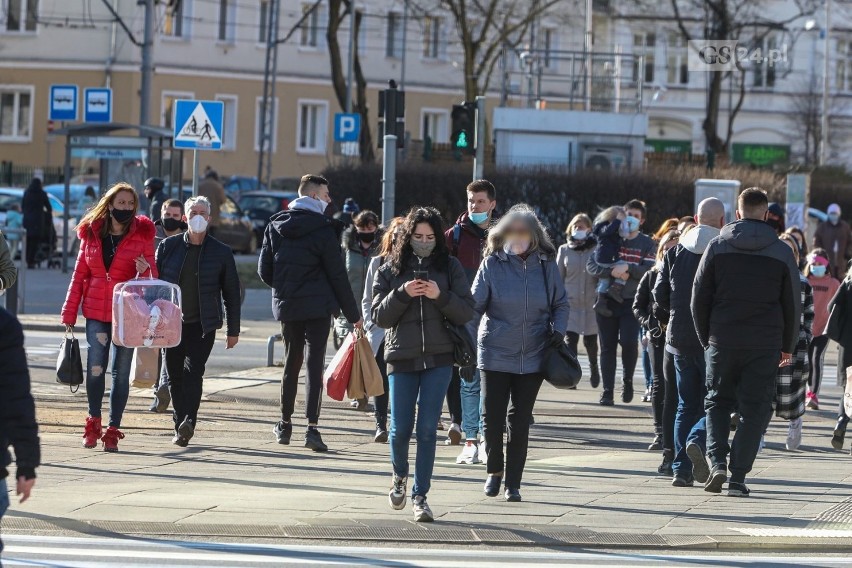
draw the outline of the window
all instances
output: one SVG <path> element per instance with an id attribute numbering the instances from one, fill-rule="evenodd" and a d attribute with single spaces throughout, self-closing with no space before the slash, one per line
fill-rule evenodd
<path id="1" fill-rule="evenodd" d="M 836 47 L 836 61 L 834 66 L 836 71 L 835 82 L 835 90 L 848 92 L 852 90 L 852 41 L 846 40 L 838 40 Z"/>
<path id="2" fill-rule="evenodd" d="M 269 25 L 269 19 L 270 15 L 269 10 L 269 0 L 260 0 L 259 9 L 259 14 L 258 35 L 257 42 L 265 44 L 267 41 L 267 29 Z"/>
<path id="3" fill-rule="evenodd" d="M 641 79 L 646 83 L 653 83 L 654 79 L 656 36 L 654 33 L 643 33 L 635 33 L 633 37 L 633 54 L 635 58 L 633 62 L 633 81 L 637 82 Z M 640 63 L 639 56 L 644 56 L 644 66 L 641 72 L 639 67 Z"/>
<path id="4" fill-rule="evenodd" d="M 753 86 L 757 88 L 773 88 L 775 85 L 777 68 L 775 62 L 769 63 L 769 54 L 778 48 L 778 39 L 772 35 L 755 42 L 753 46 L 754 50 L 749 54 L 749 58 L 755 58 L 747 63 L 752 68 Z"/>
<path id="5" fill-rule="evenodd" d="M 234 43 L 235 39 L 236 19 L 236 0 L 219 0 L 218 41 L 228 43 Z"/>
<path id="6" fill-rule="evenodd" d="M 541 36 L 541 48 L 543 51 L 543 62 L 544 66 L 547 70 L 554 71 L 557 69 L 558 65 L 557 57 L 554 51 L 558 50 L 558 31 L 554 28 L 543 28 Z"/>
<path id="7" fill-rule="evenodd" d="M 297 153 L 311 153 L 324 154 L 326 149 L 327 119 L 328 103 L 324 101 L 299 100 L 297 135 Z"/>
<path id="8" fill-rule="evenodd" d="M 170 5 L 165 5 L 162 20 L 161 36 L 175 38 L 188 38 L 191 21 L 190 4 L 190 0 L 184 0 Z"/>
<path id="9" fill-rule="evenodd" d="M 667 83 L 670 85 L 688 85 L 687 43 L 682 34 L 674 32 L 668 33 L 667 50 Z"/>
<path id="10" fill-rule="evenodd" d="M 33 87 L 6 87 L 0 86 L 0 141 L 30 141 L 32 133 L 32 109 Z"/>
<path id="11" fill-rule="evenodd" d="M 323 35 L 324 13 L 324 9 L 322 5 L 317 5 L 314 9 L 314 4 L 302 4 L 302 13 L 305 14 L 311 11 L 310 14 L 301 25 L 300 46 L 308 48 L 316 48 L 320 46 L 320 42 Z"/>
<path id="12" fill-rule="evenodd" d="M 428 136 L 433 143 L 450 143 L 449 130 L 449 116 L 446 110 L 440 109 L 424 109 L 420 112 L 422 117 L 421 137 L 424 141 Z"/>
<path id="13" fill-rule="evenodd" d="M 427 16 L 423 20 L 423 57 L 429 59 L 441 59 L 445 57 L 446 53 L 446 43 L 444 39 L 443 32 L 442 19 L 437 17 Z"/>
<path id="14" fill-rule="evenodd" d="M 0 0 L 0 24 L 2 24 L 2 31 L 16 33 L 36 32 L 38 12 L 38 0 Z"/>
<path id="15" fill-rule="evenodd" d="M 260 152 L 260 142 L 263 129 L 263 120 L 262 105 L 263 97 L 256 97 L 256 115 L 254 141 L 254 151 Z M 276 96 L 272 110 L 271 130 L 270 134 L 271 150 L 274 154 L 277 149 L 277 134 L 279 107 L 279 100 Z"/>
<path id="16" fill-rule="evenodd" d="M 185 92 L 163 91 L 161 98 L 161 107 L 162 111 L 161 122 L 162 126 L 168 129 L 174 129 L 173 121 L 175 101 L 181 99 L 193 100 L 195 97 L 193 92 Z"/>
<path id="17" fill-rule="evenodd" d="M 387 30 L 386 57 L 393 58 L 401 58 L 403 51 L 403 18 L 399 13 L 393 12 L 389 12 L 387 20 Z"/>
<path id="18" fill-rule="evenodd" d="M 223 122 L 223 132 L 219 133 L 222 141 L 222 150 L 236 150 L 237 127 L 238 99 L 237 95 L 220 95 L 216 94 L 215 99 L 224 103 Z"/>

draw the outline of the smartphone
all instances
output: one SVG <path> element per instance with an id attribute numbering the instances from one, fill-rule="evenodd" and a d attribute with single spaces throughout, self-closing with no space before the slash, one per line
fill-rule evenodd
<path id="1" fill-rule="evenodd" d="M 424 281 L 428 281 L 428 271 L 424 270 L 414 270 L 413 273 L 414 279 L 417 280 Z"/>

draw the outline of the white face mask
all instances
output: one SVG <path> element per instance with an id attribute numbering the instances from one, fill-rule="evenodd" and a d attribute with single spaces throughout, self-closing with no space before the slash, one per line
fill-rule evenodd
<path id="1" fill-rule="evenodd" d="M 314 198 L 320 203 L 321 211 L 323 214 L 328 205 L 328 203 L 317 196 L 317 197 Z"/>
<path id="2" fill-rule="evenodd" d="M 588 235 L 588 231 L 580 229 L 574 229 L 571 234 L 571 237 L 575 240 L 584 240 L 586 239 Z"/>
<path id="3" fill-rule="evenodd" d="M 189 219 L 188 225 L 192 233 L 204 233 L 207 229 L 208 225 L 208 221 L 201 215 L 197 215 Z"/>

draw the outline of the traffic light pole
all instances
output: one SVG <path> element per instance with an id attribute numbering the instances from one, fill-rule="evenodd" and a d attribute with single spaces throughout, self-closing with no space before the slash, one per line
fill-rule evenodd
<path id="1" fill-rule="evenodd" d="M 486 125 L 485 117 L 486 113 L 485 108 L 486 96 L 476 96 L 475 132 L 474 142 L 475 152 L 473 174 L 473 180 L 484 179 L 484 165 L 485 157 L 486 137 L 485 133 Z"/>
<path id="2" fill-rule="evenodd" d="M 382 222 L 387 227 L 395 215 L 395 184 L 396 168 L 397 146 L 397 137 L 394 135 L 387 134 L 384 136 L 383 159 L 382 192 Z"/>

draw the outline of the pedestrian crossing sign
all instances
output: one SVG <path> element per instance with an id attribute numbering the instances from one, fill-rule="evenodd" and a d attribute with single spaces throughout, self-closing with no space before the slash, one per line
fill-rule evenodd
<path id="1" fill-rule="evenodd" d="M 220 150 L 222 146 L 221 138 L 223 125 L 224 103 L 220 101 L 175 100 L 173 123 L 174 129 L 174 148 L 186 149 Z"/>

